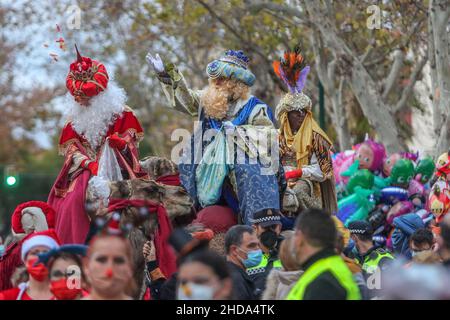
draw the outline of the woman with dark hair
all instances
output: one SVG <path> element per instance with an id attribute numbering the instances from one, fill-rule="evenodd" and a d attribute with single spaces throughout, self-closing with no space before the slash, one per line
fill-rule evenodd
<path id="1" fill-rule="evenodd" d="M 82 261 L 80 256 L 85 255 L 86 249 L 78 245 L 69 245 L 61 247 L 54 253 L 51 256 L 48 260 L 47 265 L 49 270 L 50 290 L 53 294 L 56 300 L 78 300 L 89 294 L 85 289 L 86 287 L 86 281 L 85 276 L 82 270 Z M 75 247 L 79 247 L 79 253 Z M 68 247 L 67 251 L 64 247 Z"/>
<path id="2" fill-rule="evenodd" d="M 225 300 L 232 299 L 232 280 L 225 259 L 214 252 L 205 249 L 186 256 L 181 262 L 178 275 L 177 296 L 177 300 Z"/>

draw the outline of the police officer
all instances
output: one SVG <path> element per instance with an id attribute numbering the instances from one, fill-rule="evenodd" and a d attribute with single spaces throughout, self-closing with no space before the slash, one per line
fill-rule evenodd
<path id="1" fill-rule="evenodd" d="M 387 250 L 373 243 L 373 232 L 369 223 L 364 220 L 349 222 L 348 228 L 351 238 L 354 243 L 356 251 L 355 259 L 361 267 L 367 283 L 367 287 L 369 290 L 369 296 L 372 298 L 379 296 L 381 287 L 381 280 L 383 272 L 389 267 L 390 263 L 394 261 L 394 256 Z"/>
<path id="2" fill-rule="evenodd" d="M 263 252 L 263 256 L 261 261 L 258 266 L 246 269 L 247 273 L 254 283 L 259 297 L 261 296 L 264 291 L 267 277 L 272 268 L 282 269 L 281 262 L 278 257 L 279 248 L 280 244 L 283 239 L 280 235 L 282 226 L 281 221 L 281 215 L 279 211 L 272 209 L 265 209 L 254 214 L 251 222 L 253 227 L 260 242 L 260 246 Z"/>
<path id="3" fill-rule="evenodd" d="M 301 267 L 304 272 L 291 290 L 286 298 L 288 300 L 361 300 L 360 291 L 355 281 L 351 272 L 343 260 L 335 251 L 337 232 L 334 221 L 328 213 L 318 209 L 306 209 L 298 217 L 296 221 L 295 232 L 291 245 L 291 251 L 295 260 Z"/>

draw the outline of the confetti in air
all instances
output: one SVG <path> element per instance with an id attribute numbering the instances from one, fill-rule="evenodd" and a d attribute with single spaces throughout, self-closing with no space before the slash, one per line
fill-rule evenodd
<path id="1" fill-rule="evenodd" d="M 58 62 L 58 56 L 59 58 L 58 54 L 51 52 L 50 51 L 49 56 L 56 62 Z"/>
<path id="2" fill-rule="evenodd" d="M 61 37 L 57 40 L 56 41 L 58 44 L 59 42 L 59 48 L 64 51 L 66 51 L 66 47 L 65 40 Z"/>

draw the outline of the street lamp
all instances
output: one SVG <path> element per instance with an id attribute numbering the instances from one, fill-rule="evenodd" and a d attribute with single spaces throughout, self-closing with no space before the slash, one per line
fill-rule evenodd
<path id="1" fill-rule="evenodd" d="M 17 178 L 13 176 L 8 176 L 6 179 L 6 183 L 8 186 L 12 186 L 16 184 L 17 180 Z"/>
<path id="2" fill-rule="evenodd" d="M 5 182 L 7 187 L 14 187 L 18 182 L 18 174 L 16 169 L 14 165 L 6 165 L 4 169 L 4 176 Z"/>

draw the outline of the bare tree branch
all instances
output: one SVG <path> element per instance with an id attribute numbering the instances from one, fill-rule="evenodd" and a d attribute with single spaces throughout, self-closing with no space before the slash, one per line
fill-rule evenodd
<path id="1" fill-rule="evenodd" d="M 247 0 L 243 2 L 245 2 L 247 8 L 257 14 L 259 11 L 266 10 L 283 13 L 283 14 L 295 17 L 299 19 L 301 23 L 306 23 L 305 18 L 304 12 L 303 12 L 296 8 L 288 5 L 283 5 L 268 1 L 251 0 Z"/>
<path id="2" fill-rule="evenodd" d="M 389 94 L 394 87 L 397 82 L 398 76 L 403 65 L 404 58 L 404 54 L 402 50 L 398 49 L 394 52 L 394 61 L 391 68 L 389 73 L 384 83 L 384 89 L 382 95 L 382 99 L 386 101 L 387 98 Z"/>
<path id="3" fill-rule="evenodd" d="M 203 6 L 211 15 L 214 18 L 222 24 L 228 30 L 236 37 L 241 41 L 246 51 L 253 52 L 260 56 L 265 63 L 264 64 L 273 81 L 281 88 L 284 88 L 285 86 L 279 78 L 275 74 L 271 67 L 271 61 L 267 57 L 267 56 L 257 44 L 253 43 L 250 39 L 246 39 L 230 24 L 224 19 L 217 14 L 208 4 L 201 0 L 196 0 L 199 4 Z"/>
<path id="4" fill-rule="evenodd" d="M 408 85 L 403 90 L 400 99 L 394 107 L 393 106 L 392 112 L 395 112 L 394 113 L 398 111 L 406 105 L 406 103 L 411 96 L 413 92 L 414 87 L 421 73 L 423 68 L 427 62 L 428 60 L 428 55 L 425 55 L 421 60 L 420 62 L 415 65 L 415 67 L 410 76 Z"/>

